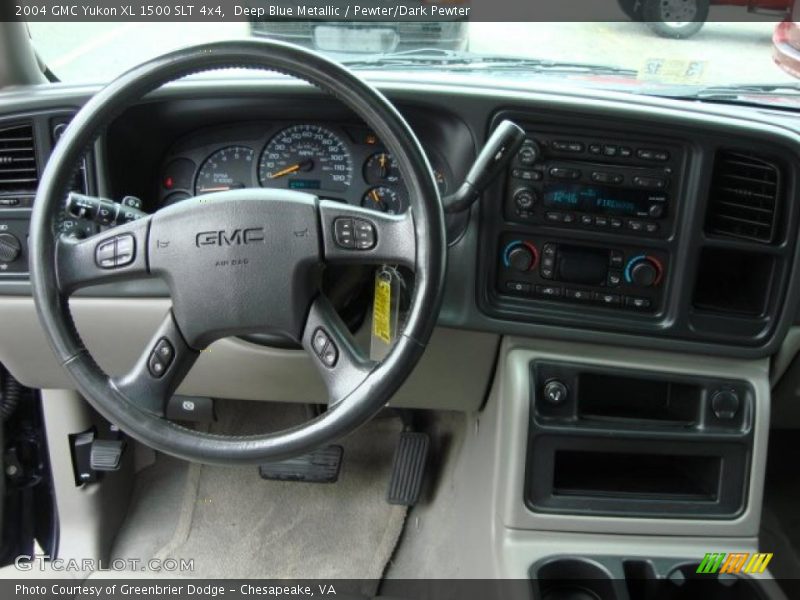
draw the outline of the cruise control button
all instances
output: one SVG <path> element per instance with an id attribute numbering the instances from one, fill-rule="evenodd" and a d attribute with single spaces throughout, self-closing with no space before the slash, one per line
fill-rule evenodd
<path id="1" fill-rule="evenodd" d="M 320 357 L 329 341 L 329 339 L 325 331 L 320 328 L 315 331 L 312 341 L 312 345 L 315 353 Z"/>
<path id="2" fill-rule="evenodd" d="M 353 219 L 345 218 L 337 218 L 334 222 L 334 240 L 337 245 L 343 248 L 355 248 L 355 240 L 354 223 Z"/>
<path id="3" fill-rule="evenodd" d="M 331 340 L 321 354 L 320 358 L 323 363 L 326 366 L 330 368 L 334 367 L 338 359 L 338 350 L 335 344 Z"/>
<path id="4" fill-rule="evenodd" d="M 166 338 L 162 338 L 157 344 L 153 353 L 158 356 L 162 363 L 167 367 L 171 364 L 174 358 L 174 349 L 170 342 Z"/>
<path id="5" fill-rule="evenodd" d="M 155 353 L 152 353 L 148 361 L 148 369 L 150 373 L 153 377 L 158 379 L 162 377 L 166 371 L 166 366 L 159 358 Z"/>

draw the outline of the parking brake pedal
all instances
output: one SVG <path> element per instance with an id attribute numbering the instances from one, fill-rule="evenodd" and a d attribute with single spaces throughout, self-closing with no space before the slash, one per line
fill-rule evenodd
<path id="1" fill-rule="evenodd" d="M 125 447 L 124 440 L 96 440 L 91 444 L 90 459 L 90 465 L 92 470 L 97 471 L 115 471 L 119 469 L 122 455 Z"/>
<path id="2" fill-rule="evenodd" d="M 412 506 L 416 504 L 419 499 L 425 471 L 430 444 L 429 434 L 404 430 L 400 435 L 394 456 L 391 479 L 387 495 L 387 500 L 390 504 Z"/>
<path id="3" fill-rule="evenodd" d="M 282 461 L 263 464 L 259 466 L 259 475 L 264 479 L 271 480 L 316 483 L 333 483 L 338 480 L 343 452 L 342 446 L 332 445 L 298 457 Z"/>

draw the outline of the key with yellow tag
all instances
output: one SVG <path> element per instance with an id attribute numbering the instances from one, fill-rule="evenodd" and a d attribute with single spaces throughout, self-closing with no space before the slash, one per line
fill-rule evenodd
<path id="1" fill-rule="evenodd" d="M 400 278 L 396 271 L 388 267 L 383 267 L 375 273 L 375 276 L 371 331 L 370 358 L 374 360 L 381 360 L 387 355 L 393 345 L 398 333 L 400 282 Z"/>

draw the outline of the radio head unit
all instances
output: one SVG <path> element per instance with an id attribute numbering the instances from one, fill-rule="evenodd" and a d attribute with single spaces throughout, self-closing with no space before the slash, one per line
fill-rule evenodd
<path id="1" fill-rule="evenodd" d="M 664 147 L 657 144 L 625 142 L 576 136 L 563 139 L 553 134 L 530 134 L 509 168 L 504 204 L 504 215 L 507 221 L 535 225 L 539 224 L 607 231 L 625 235 L 665 238 L 670 235 L 675 211 L 673 200 L 677 192 L 679 168 L 682 152 L 680 147 Z"/>

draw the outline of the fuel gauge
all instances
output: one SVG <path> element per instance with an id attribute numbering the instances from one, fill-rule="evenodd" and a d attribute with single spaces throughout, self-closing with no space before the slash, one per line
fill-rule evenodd
<path id="1" fill-rule="evenodd" d="M 378 186 L 367 191 L 362 200 L 362 207 L 368 208 L 391 214 L 398 214 L 404 211 L 403 201 L 397 191 L 387 186 Z"/>

